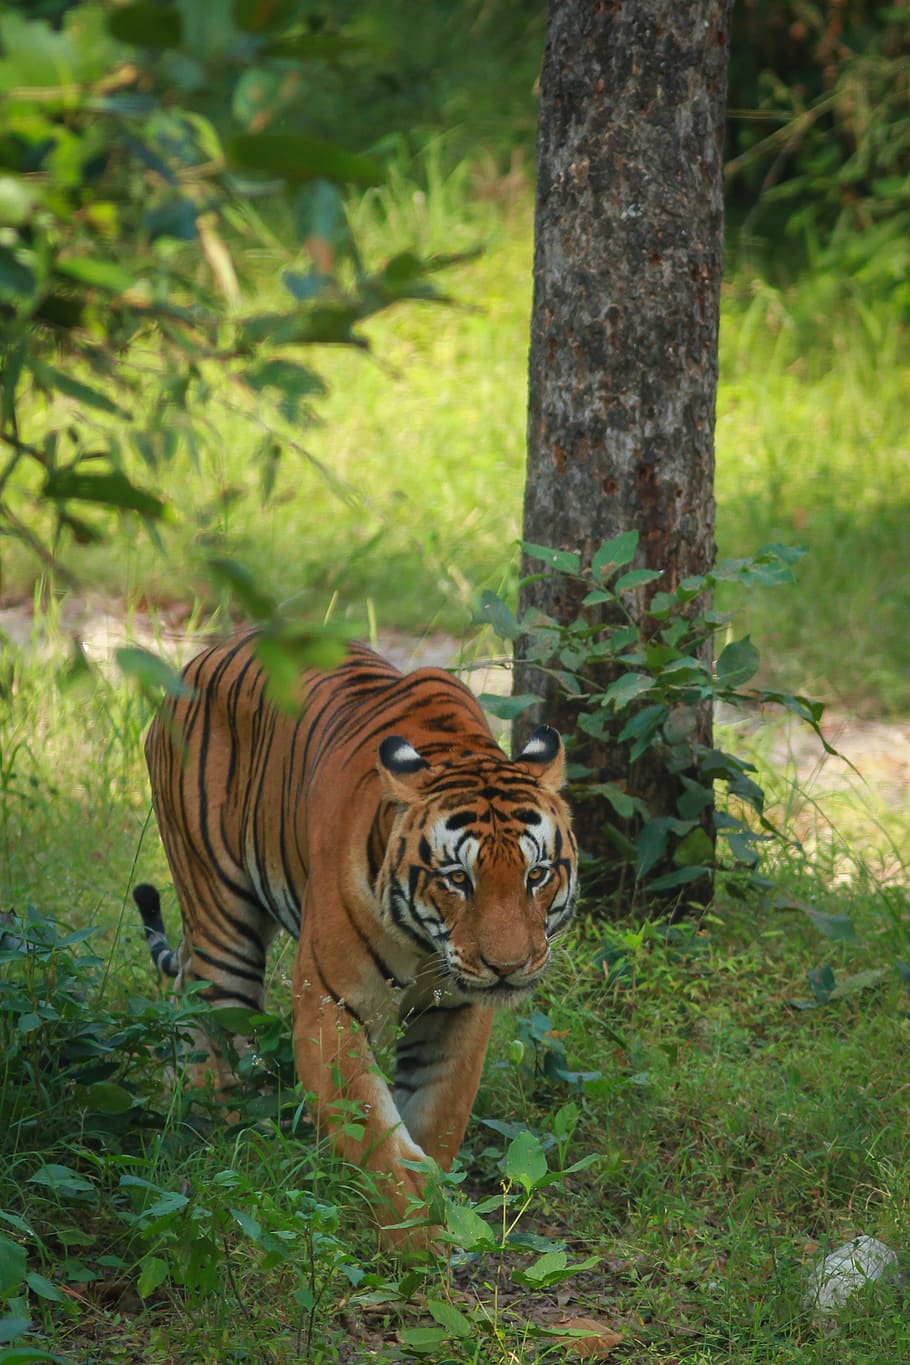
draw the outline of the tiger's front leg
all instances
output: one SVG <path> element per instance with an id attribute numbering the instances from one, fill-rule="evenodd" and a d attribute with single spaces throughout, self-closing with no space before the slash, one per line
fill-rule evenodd
<path id="1" fill-rule="evenodd" d="M 434 1004 L 420 1009 L 403 1009 L 400 1035 L 396 1045 L 395 1101 L 412 1138 L 447 1171 L 460 1148 L 478 1088 L 493 1021 L 493 1010 L 477 1005 L 455 1002 Z"/>
<path id="2" fill-rule="evenodd" d="M 293 1032 L 296 1067 L 302 1086 L 313 1095 L 313 1116 L 319 1128 L 330 1133 L 335 1149 L 345 1160 L 373 1172 L 379 1184 L 379 1200 L 389 1206 L 390 1215 L 380 1218 L 382 1240 L 393 1246 L 425 1249 L 432 1243 L 432 1231 L 421 1217 L 424 1191 L 420 1172 L 402 1164 L 423 1162 L 428 1154 L 412 1138 L 374 1059 L 367 1026 L 379 1021 L 362 1016 L 334 984 L 343 980 L 344 956 L 331 954 L 314 943 L 312 934 L 304 931 L 298 945 L 293 978 Z M 398 1229 L 389 1225 L 404 1221 L 415 1222 L 412 1228 Z M 351 991 L 362 1007 L 361 993 Z"/>

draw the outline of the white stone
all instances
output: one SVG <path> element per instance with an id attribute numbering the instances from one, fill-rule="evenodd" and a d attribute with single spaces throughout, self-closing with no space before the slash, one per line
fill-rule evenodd
<path id="1" fill-rule="evenodd" d="M 821 1313 L 830 1313 L 842 1306 L 855 1291 L 865 1285 L 884 1278 L 899 1279 L 897 1254 L 883 1242 L 861 1234 L 828 1255 L 812 1269 L 806 1303 Z"/>

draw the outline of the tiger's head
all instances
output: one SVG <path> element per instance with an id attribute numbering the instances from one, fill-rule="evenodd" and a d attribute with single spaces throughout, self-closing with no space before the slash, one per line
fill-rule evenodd
<path id="1" fill-rule="evenodd" d="M 402 940 L 437 956 L 441 964 L 440 985 L 461 999 L 497 1006 L 518 1003 L 548 966 L 552 940 L 571 918 L 577 893 L 577 850 L 567 806 L 559 794 L 565 770 L 561 737 L 551 727 L 540 726 L 514 761 L 496 751 L 456 751 L 437 764 L 428 762 L 407 740 L 391 735 L 379 747 L 379 771 L 385 796 L 398 807 L 376 888 L 384 923 Z"/>

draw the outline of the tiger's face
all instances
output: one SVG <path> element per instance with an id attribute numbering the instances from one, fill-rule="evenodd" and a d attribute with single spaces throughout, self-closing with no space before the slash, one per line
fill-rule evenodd
<path id="1" fill-rule="evenodd" d="M 564 765 L 561 740 L 554 730 L 542 726 L 512 763 L 496 754 L 467 754 L 433 767 L 408 743 L 393 735 L 380 747 L 380 771 L 386 793 L 399 807 L 377 888 L 386 925 L 401 939 L 439 959 L 439 987 L 464 1000 L 498 1006 L 515 1004 L 525 997 L 549 964 L 552 940 L 571 918 L 577 893 L 577 850 L 566 805 L 559 794 Z"/>

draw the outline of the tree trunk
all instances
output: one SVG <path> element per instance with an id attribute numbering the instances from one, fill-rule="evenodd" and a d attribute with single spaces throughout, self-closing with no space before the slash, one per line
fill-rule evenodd
<path id="1" fill-rule="evenodd" d="M 661 591 L 710 568 L 714 557 L 713 442 L 719 301 L 723 246 L 722 141 L 732 0 L 551 0 L 541 83 L 524 537 L 530 542 L 579 552 L 586 564 L 602 542 L 628 529 L 640 531 L 636 566 L 662 570 Z M 520 615 L 534 607 L 563 624 L 578 616 L 582 590 L 571 579 L 548 578 L 522 586 Z M 518 640 L 515 691 L 542 693 L 546 720 L 573 735 L 578 709 L 555 693 L 551 679 L 522 660 L 527 641 Z M 655 815 L 675 812 L 680 779 L 646 754 L 635 775 L 635 786 Z M 603 780 L 622 781 L 620 750 L 610 741 L 594 743 L 575 733 L 575 751 Z M 607 811 L 599 800 L 579 803 L 576 818 L 581 846 L 593 855 L 607 853 L 603 830 Z M 701 709 L 698 740 L 710 745 L 711 711 Z M 638 592 L 634 611 L 643 619 L 653 587 Z M 541 568 L 524 558 L 523 578 Z M 709 879 L 694 891 L 702 899 L 711 892 Z M 521 736 L 531 717 L 517 724 Z"/>

